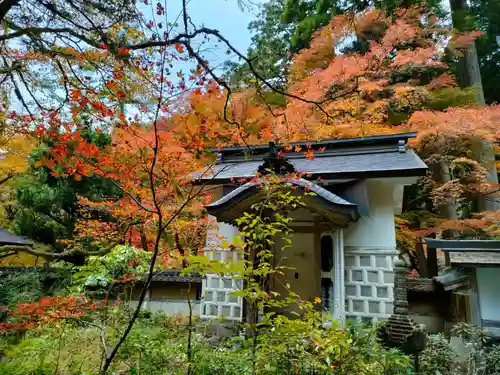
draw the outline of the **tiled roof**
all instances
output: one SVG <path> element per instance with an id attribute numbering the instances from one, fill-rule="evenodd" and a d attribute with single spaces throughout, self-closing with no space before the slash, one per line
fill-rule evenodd
<path id="1" fill-rule="evenodd" d="M 500 253 L 484 252 L 450 252 L 450 260 L 451 264 L 457 265 L 467 266 L 465 265 L 478 266 L 482 265 L 489 266 L 496 266 L 500 267 Z"/>
<path id="2" fill-rule="evenodd" d="M 467 273 L 460 269 L 452 269 L 438 276 L 435 276 L 433 279 L 443 287 L 445 291 L 453 290 L 460 288 L 469 284 L 469 278 Z"/>
<path id="3" fill-rule="evenodd" d="M 27 272 L 25 273 L 34 272 L 41 272 L 50 277 L 57 277 L 70 275 L 72 271 L 66 268 L 54 268 L 32 267 L 0 267 L 0 277 L 5 275 Z M 202 278 L 200 274 L 188 275 L 181 275 L 181 270 L 161 270 L 154 273 L 152 281 L 159 282 L 184 282 L 201 283 Z"/>
<path id="4" fill-rule="evenodd" d="M 31 241 L 24 237 L 13 234 L 6 230 L 2 228 L 0 228 L 0 245 L 32 245 Z"/>
<path id="5" fill-rule="evenodd" d="M 301 187 L 316 194 L 331 203 L 342 206 L 346 206 L 350 207 L 355 208 L 357 205 L 346 200 L 327 190 L 316 184 L 311 182 L 304 179 L 291 179 L 286 182 Z M 221 206 L 253 187 L 259 186 L 259 181 L 250 181 L 232 191 L 224 196 L 220 199 L 206 206 L 207 209 L 209 209 Z"/>
<path id="6" fill-rule="evenodd" d="M 181 271 L 177 270 L 161 270 L 154 273 L 152 281 L 159 282 L 184 282 L 201 283 L 202 281 L 201 275 L 197 274 L 191 275 L 181 275 Z"/>
<path id="7" fill-rule="evenodd" d="M 311 174 L 313 178 L 333 176 L 337 178 L 351 176 L 368 176 L 374 174 L 385 176 L 416 176 L 425 174 L 427 167 L 419 157 L 411 150 L 400 152 L 396 150 L 392 152 L 385 151 L 366 153 L 328 153 L 317 155 L 314 159 L 300 158 L 288 158 L 289 162 L 294 166 L 296 171 Z M 199 179 L 205 181 L 216 181 L 244 178 L 250 178 L 256 175 L 258 167 L 262 164 L 262 160 L 242 161 L 228 162 L 217 164 L 204 171 L 199 173 Z"/>
<path id="8" fill-rule="evenodd" d="M 446 252 L 495 252 L 500 253 L 500 240 L 442 240 L 429 238 L 425 238 L 425 241 L 428 247 L 438 248 Z"/>
<path id="9" fill-rule="evenodd" d="M 426 238 L 425 241 L 428 247 L 438 248 L 447 253 L 449 253 L 451 263 L 457 265 L 472 265 L 476 266 L 481 265 L 487 265 L 491 266 L 496 265 L 500 266 L 500 241 L 496 240 L 439 240 Z"/>
<path id="10" fill-rule="evenodd" d="M 359 218 L 358 206 L 342 198 L 320 186 L 310 181 L 303 179 L 289 179 L 282 183 L 294 185 L 303 189 L 316 194 L 304 195 L 304 202 L 309 209 L 331 222 L 342 226 Z M 217 201 L 205 206 L 209 214 L 213 215 L 223 222 L 231 222 L 237 218 L 246 209 L 254 203 L 264 198 L 259 179 L 248 182 L 232 191 Z"/>
<path id="11" fill-rule="evenodd" d="M 410 133 L 404 133 L 385 135 L 371 136 L 351 138 L 344 138 L 328 139 L 320 141 L 301 141 L 289 143 L 293 147 L 297 146 L 316 148 L 323 147 L 330 149 L 361 147 L 369 145 L 382 145 L 397 144 L 401 141 L 407 144 L 409 139 L 416 137 L 416 133 L 412 132 Z M 264 153 L 268 151 L 268 145 L 258 145 L 232 146 L 220 148 L 213 148 L 212 152 L 225 154 L 234 154 L 234 152 L 250 150 L 255 153 Z M 278 150 L 283 147 L 281 146 L 277 145 Z"/>

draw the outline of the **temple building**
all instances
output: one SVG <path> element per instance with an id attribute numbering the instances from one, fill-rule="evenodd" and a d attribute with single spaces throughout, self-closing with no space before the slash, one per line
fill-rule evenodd
<path id="1" fill-rule="evenodd" d="M 394 290 L 394 262 L 397 255 L 394 216 L 401 211 L 404 186 L 413 184 L 426 173 L 427 167 L 419 157 L 407 147 L 409 139 L 415 137 L 414 133 L 394 135 L 295 143 L 286 148 L 275 144 L 249 147 L 229 147 L 217 150 L 217 162 L 198 176 L 199 182 L 213 186 L 214 201 L 205 208 L 218 225 L 207 237 L 206 254 L 212 259 L 236 259 L 239 255 L 226 245 L 239 235 L 235 221 L 254 203 L 264 198 L 259 184 L 255 177 L 258 172 L 261 176 L 270 170 L 284 177 L 295 171 L 301 176 L 287 180 L 284 188 L 293 188 L 295 194 L 309 190 L 315 195 L 304 195 L 305 206 L 292 211 L 292 245 L 285 252 L 282 264 L 291 268 L 279 282 L 290 284 L 292 290 L 304 300 L 312 301 L 317 297 L 321 297 L 323 309 L 341 323 L 347 319 L 367 321 L 386 320 L 393 314 Z M 242 281 L 228 275 L 223 277 L 214 274 L 205 276 L 202 283 L 201 302 L 201 317 L 207 319 L 223 318 L 227 320 L 239 321 L 245 318 L 245 307 L 242 297 L 231 295 L 232 291 L 242 287 Z M 275 245 L 277 253 L 282 247 L 278 238 Z M 298 148 L 315 153 L 299 152 Z"/>

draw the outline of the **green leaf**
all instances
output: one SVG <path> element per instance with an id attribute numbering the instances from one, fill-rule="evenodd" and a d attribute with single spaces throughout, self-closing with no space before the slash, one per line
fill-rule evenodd
<path id="1" fill-rule="evenodd" d="M 245 297 L 249 294 L 246 291 L 242 290 L 236 290 L 238 291 L 233 291 L 228 294 L 231 296 L 241 297 Z"/>

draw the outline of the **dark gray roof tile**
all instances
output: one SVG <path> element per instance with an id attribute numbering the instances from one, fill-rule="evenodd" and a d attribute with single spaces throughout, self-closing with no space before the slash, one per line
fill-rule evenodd
<path id="1" fill-rule="evenodd" d="M 0 245 L 32 245 L 31 241 L 24 237 L 13 234 L 6 230 L 2 228 L 0 228 Z"/>
<path id="2" fill-rule="evenodd" d="M 450 252 L 450 260 L 451 264 L 459 266 L 460 265 L 465 266 L 469 265 L 470 266 L 496 266 L 500 267 L 500 253 L 484 252 L 470 252 L 465 251 L 461 252 Z"/>
<path id="3" fill-rule="evenodd" d="M 326 200 L 337 205 L 346 206 L 355 208 L 356 204 L 350 202 L 325 189 L 318 185 L 310 181 L 303 179 L 291 179 L 286 182 L 301 187 L 316 194 Z M 239 187 L 235 189 L 218 200 L 206 206 L 208 209 L 221 206 L 226 203 L 230 201 L 247 190 L 251 188 L 259 185 L 259 181 L 250 181 Z"/>
<path id="4" fill-rule="evenodd" d="M 184 282 L 201 283 L 202 279 L 199 274 L 189 275 L 181 275 L 181 271 L 177 270 L 161 270 L 154 273 L 152 281 L 157 282 Z"/>
<path id="5" fill-rule="evenodd" d="M 468 253 L 477 252 L 495 252 L 500 253 L 500 240 L 442 240 L 429 238 L 425 238 L 425 242 L 427 243 L 428 247 L 438 248 L 446 252 L 470 252 Z"/>
<path id="6" fill-rule="evenodd" d="M 419 157 L 412 151 L 404 152 L 387 152 L 356 154 L 319 156 L 313 159 L 289 159 L 289 161 L 295 168 L 296 172 L 303 172 L 318 177 L 329 175 L 360 175 L 373 173 L 400 174 L 417 176 L 425 173 L 427 167 Z M 262 160 L 251 161 L 235 163 L 223 163 L 212 166 L 209 170 L 198 174 L 203 181 L 212 180 L 214 181 L 246 178 L 250 178 L 256 175 L 258 167 L 262 164 Z"/>

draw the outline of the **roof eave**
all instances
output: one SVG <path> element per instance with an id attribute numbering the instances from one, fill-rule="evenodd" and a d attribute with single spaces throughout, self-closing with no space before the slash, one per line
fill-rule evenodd
<path id="1" fill-rule="evenodd" d="M 425 241 L 428 247 L 440 249 L 445 252 L 485 252 L 500 253 L 500 241 L 496 240 L 441 240 L 429 238 L 425 238 Z"/>
<path id="2" fill-rule="evenodd" d="M 319 179 L 328 180 L 343 179 L 347 178 L 354 179 L 380 178 L 403 177 L 421 177 L 426 175 L 428 168 L 414 168 L 416 169 L 393 170 L 358 172 L 348 172 L 322 173 L 313 173 L 303 177 L 304 179 L 313 180 Z M 239 180 L 252 178 L 255 176 L 245 176 L 230 178 L 218 178 L 215 176 L 212 178 L 197 179 L 193 180 L 193 184 L 200 185 L 198 184 L 213 185 L 237 184 Z"/>
<path id="3" fill-rule="evenodd" d="M 416 138 L 417 134 L 413 131 L 408 133 L 404 133 L 385 135 L 350 138 L 330 139 L 322 141 L 313 142 L 307 141 L 290 142 L 290 146 L 310 145 L 311 147 L 322 146 L 326 144 L 330 144 L 346 146 L 352 144 L 360 145 L 389 143 L 401 140 L 405 140 L 406 143 L 411 138 Z M 260 144 L 260 145 L 231 146 L 220 148 L 213 148 L 210 150 L 214 153 L 253 150 L 258 151 L 267 150 L 269 146 Z M 284 146 L 277 146 L 280 148 Z"/>
<path id="4" fill-rule="evenodd" d="M 304 195 L 304 202 L 310 210 L 317 213 L 334 222 L 334 217 L 338 219 L 339 214 L 343 216 L 342 225 L 355 221 L 360 217 L 357 205 L 347 201 L 341 198 L 319 186 L 306 180 L 301 179 L 297 180 L 291 180 L 288 182 L 303 191 L 309 190 L 316 195 Z M 256 181 L 245 184 L 217 201 L 205 206 L 208 213 L 223 222 L 233 222 L 249 207 L 263 198 L 263 191 Z"/>

